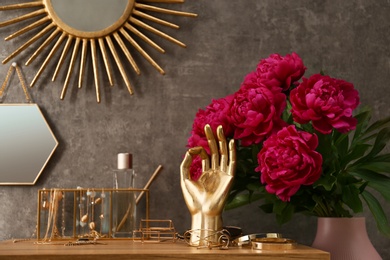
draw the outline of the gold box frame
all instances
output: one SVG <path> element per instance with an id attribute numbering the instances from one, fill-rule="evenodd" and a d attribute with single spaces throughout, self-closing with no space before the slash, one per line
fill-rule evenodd
<path id="1" fill-rule="evenodd" d="M 134 231 L 134 236 L 139 237 L 142 243 L 145 242 L 155 242 L 159 243 L 160 242 L 167 241 L 176 242 L 177 238 L 177 233 L 174 226 L 173 221 L 168 219 L 141 219 L 139 229 Z"/>
<path id="2" fill-rule="evenodd" d="M 122 189 L 92 188 L 72 189 L 66 189 L 56 188 L 54 189 L 42 189 L 38 190 L 37 222 L 36 235 L 38 241 L 64 240 L 85 238 L 104 239 L 120 239 L 113 237 L 113 193 L 123 193 L 136 192 L 137 213 L 143 213 L 137 219 L 149 219 L 149 203 L 150 199 L 149 194 L 149 189 L 134 189 L 136 188 Z M 99 229 L 94 227 L 93 229 L 88 225 L 80 228 L 80 221 L 82 218 L 79 206 L 83 200 L 84 195 L 90 193 L 101 196 L 95 199 L 96 205 L 99 198 L 104 194 L 105 196 L 108 212 L 104 213 L 108 216 L 108 228 L 106 233 Z M 61 230 L 56 226 L 61 219 Z M 85 229 L 96 232 L 85 233 Z M 127 239 L 140 239 L 135 237 L 130 237 Z M 138 227 L 136 219 L 135 229 Z M 93 216 L 98 213 L 93 212 Z M 48 233 L 52 234 L 48 238 Z M 46 234 L 42 231 L 46 230 Z"/>

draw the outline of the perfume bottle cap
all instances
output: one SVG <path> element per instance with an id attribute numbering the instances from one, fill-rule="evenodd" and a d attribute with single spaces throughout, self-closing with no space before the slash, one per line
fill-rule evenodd
<path id="1" fill-rule="evenodd" d="M 117 160 L 118 159 L 117 163 L 118 169 L 132 169 L 132 154 L 126 153 L 119 153 L 118 156 Z"/>

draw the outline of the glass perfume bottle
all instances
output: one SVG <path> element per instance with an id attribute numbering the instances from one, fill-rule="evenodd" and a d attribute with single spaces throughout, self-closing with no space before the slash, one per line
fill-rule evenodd
<path id="1" fill-rule="evenodd" d="M 133 191 L 135 183 L 135 174 L 132 168 L 132 154 L 126 153 L 120 153 L 118 156 L 118 169 L 114 171 L 113 178 L 113 209 L 112 220 L 113 218 L 112 227 L 112 236 L 116 238 L 121 238 L 132 237 L 136 226 L 136 192 Z"/>

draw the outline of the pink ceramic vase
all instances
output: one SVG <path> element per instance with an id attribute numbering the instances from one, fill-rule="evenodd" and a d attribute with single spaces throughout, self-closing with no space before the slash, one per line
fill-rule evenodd
<path id="1" fill-rule="evenodd" d="M 317 231 L 312 247 L 325 251 L 330 252 L 331 260 L 378 260 L 382 259 L 372 244 L 367 234 L 365 219 L 364 217 L 357 217 L 355 218 L 318 218 Z"/>

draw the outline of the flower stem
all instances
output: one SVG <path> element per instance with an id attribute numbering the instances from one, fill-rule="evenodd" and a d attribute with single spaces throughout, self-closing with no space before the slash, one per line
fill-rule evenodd
<path id="1" fill-rule="evenodd" d="M 317 201 L 317 205 L 314 210 L 315 214 L 320 217 L 324 217 L 329 216 L 331 215 L 331 211 L 330 211 L 328 206 L 323 203 L 323 201 Z"/>

